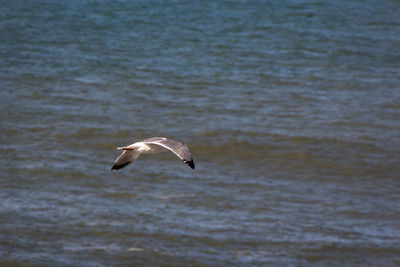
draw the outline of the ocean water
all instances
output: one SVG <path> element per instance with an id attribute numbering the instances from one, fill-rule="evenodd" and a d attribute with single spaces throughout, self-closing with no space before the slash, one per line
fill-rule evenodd
<path id="1" fill-rule="evenodd" d="M 400 15 L 400 3 L 394 0 L 340 1 L 295 0 L 291 1 L 1 1 L 0 13 L 0 266 L 400 266 Z M 119 153 L 116 148 L 151 136 L 162 136 L 184 141 L 192 152 L 196 166 L 194 172 L 171 154 L 145 155 L 124 169 L 111 172 L 110 168 Z"/>

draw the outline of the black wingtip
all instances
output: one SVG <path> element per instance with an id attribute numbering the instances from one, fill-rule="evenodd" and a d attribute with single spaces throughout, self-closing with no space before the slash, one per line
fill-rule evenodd
<path id="1" fill-rule="evenodd" d="M 193 160 L 189 160 L 191 161 L 183 161 L 194 170 L 195 169 L 195 165 Z"/>
<path id="2" fill-rule="evenodd" d="M 132 162 L 127 162 L 123 164 L 116 164 L 116 163 L 112 166 L 111 171 L 120 169 L 126 166 Z"/>

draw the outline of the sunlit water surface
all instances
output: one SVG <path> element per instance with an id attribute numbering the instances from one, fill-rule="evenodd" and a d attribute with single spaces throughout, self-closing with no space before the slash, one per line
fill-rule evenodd
<path id="1" fill-rule="evenodd" d="M 230 266 L 234 265 L 321 266 L 400 266 L 400 3 L 396 1 L 296 1 L 114 1 L 7 1 L 0 6 L 0 154 L 0 266 L 178 266 Z M 118 151 L 114 148 L 152 136 L 165 136 L 186 142 L 192 152 L 197 167 L 194 172 L 171 154 L 145 155 L 123 170 L 109 172 Z"/>

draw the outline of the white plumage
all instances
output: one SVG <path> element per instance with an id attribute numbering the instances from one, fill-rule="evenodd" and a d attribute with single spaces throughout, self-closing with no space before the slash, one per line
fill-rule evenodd
<path id="1" fill-rule="evenodd" d="M 169 151 L 173 152 L 177 156 L 193 169 L 195 169 L 194 161 L 188 148 L 183 142 L 168 139 L 164 137 L 153 137 L 145 140 L 134 143 L 128 146 L 117 148 L 124 150 L 120 156 L 116 160 L 111 170 L 117 170 L 122 168 L 130 164 L 142 154 L 146 154 L 159 153 Z"/>

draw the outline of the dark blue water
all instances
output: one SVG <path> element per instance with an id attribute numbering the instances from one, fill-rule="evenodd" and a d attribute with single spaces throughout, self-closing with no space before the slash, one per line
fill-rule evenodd
<path id="1" fill-rule="evenodd" d="M 11 1 L 0 4 L 0 266 L 6 266 L 264 266 L 399 266 L 400 262 L 400 9 L 399 1 L 300 1 L 140 1 L 64 1 Z M 124 169 L 110 173 L 111 166 L 119 153 L 116 148 L 153 136 L 163 136 L 184 141 L 192 152 L 196 165 L 194 172 L 171 154 L 145 155 Z"/>

